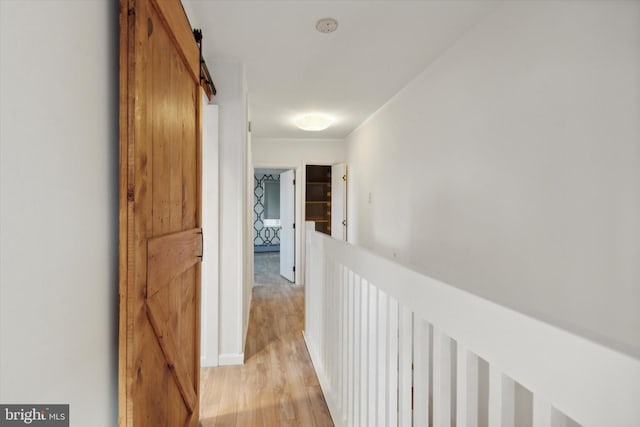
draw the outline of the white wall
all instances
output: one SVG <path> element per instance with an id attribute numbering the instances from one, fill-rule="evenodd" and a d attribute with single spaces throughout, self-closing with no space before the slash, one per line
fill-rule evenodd
<path id="1" fill-rule="evenodd" d="M 247 137 L 246 129 L 247 113 L 246 87 L 243 63 L 218 61 L 209 64 L 218 92 L 212 102 L 219 106 L 219 183 L 220 207 L 219 288 L 219 335 L 219 364 L 223 365 L 243 363 L 244 330 L 247 323 L 246 300 L 250 295 L 246 295 L 245 272 L 243 258 L 246 247 L 245 239 L 246 225 L 246 200 L 245 193 L 246 185 Z"/>
<path id="2" fill-rule="evenodd" d="M 348 138 L 350 240 L 416 266 L 426 274 L 627 352 L 640 356 L 640 97 L 640 2 L 504 2 L 495 12 L 469 32 Z"/>
<path id="3" fill-rule="evenodd" d="M 0 2 L 0 247 L 0 403 L 70 403 L 71 424 L 79 426 L 112 427 L 117 424 L 117 333 L 118 109 L 117 3 L 109 1 L 4 1 Z"/>
<path id="4" fill-rule="evenodd" d="M 340 139 L 288 139 L 266 138 L 254 138 L 253 147 L 253 161 L 254 165 L 265 166 L 283 164 L 294 166 L 301 166 L 307 164 L 333 164 L 344 161 L 346 153 L 344 140 Z"/>
<path id="5" fill-rule="evenodd" d="M 219 260 L 219 194 L 218 115 L 218 105 L 209 105 L 207 98 L 203 94 L 202 125 L 202 220 L 204 247 L 204 254 L 202 264 L 201 284 L 202 288 L 201 301 L 201 367 L 218 366 L 219 350 L 218 346 L 219 334 L 219 289 L 218 282 L 219 268 L 218 264 Z"/>
<path id="6" fill-rule="evenodd" d="M 242 338 L 243 345 L 246 345 L 246 339 L 248 331 L 252 293 L 254 272 L 253 253 L 253 207 L 254 181 L 252 163 L 252 145 L 250 128 L 249 124 L 250 118 L 248 106 L 248 89 L 246 83 L 244 87 L 245 113 L 246 119 L 244 125 L 246 138 L 245 143 L 245 155 L 243 161 L 243 170 L 245 178 L 244 183 L 244 201 L 243 205 L 244 219 L 243 246 L 243 256 L 244 274 L 243 287 Z"/>
<path id="7" fill-rule="evenodd" d="M 338 139 L 296 139 L 254 138 L 252 145 L 253 167 L 295 169 L 297 183 L 305 183 L 305 165 L 310 164 L 331 165 L 344 162 L 346 157 L 345 141 Z M 296 185 L 295 195 L 296 205 L 296 220 L 295 242 L 295 259 L 296 265 L 295 284 L 304 284 L 305 236 L 303 202 L 305 198 L 305 185 Z"/>

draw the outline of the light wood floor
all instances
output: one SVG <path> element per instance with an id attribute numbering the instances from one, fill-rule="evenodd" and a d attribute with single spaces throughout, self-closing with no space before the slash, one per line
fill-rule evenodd
<path id="1" fill-rule="evenodd" d="M 203 369 L 201 381 L 201 427 L 226 426 L 250 427 L 259 426 L 270 427 L 293 426 L 300 427 L 323 426 L 334 426 L 302 337 L 304 313 L 304 289 L 300 286 L 267 285 L 254 287 L 245 355 L 245 364 L 241 366 L 231 366 Z"/>

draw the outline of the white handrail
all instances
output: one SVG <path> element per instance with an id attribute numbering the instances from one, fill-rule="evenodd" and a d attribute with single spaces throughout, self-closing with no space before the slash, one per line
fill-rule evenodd
<path id="1" fill-rule="evenodd" d="M 315 232 L 310 223 L 307 227 L 307 249 L 305 338 L 336 425 L 411 425 L 410 420 L 428 420 L 429 401 L 414 403 L 413 413 L 406 401 L 412 392 L 433 402 L 433 423 L 451 426 L 450 396 L 445 396 L 451 388 L 476 387 L 468 390 L 457 390 L 457 414 L 452 415 L 469 426 L 477 425 L 477 357 L 484 359 L 490 365 L 489 425 L 513 425 L 513 381 L 517 382 L 533 393 L 534 425 L 552 425 L 554 419 L 565 415 L 584 427 L 640 427 L 640 361 L 594 342 L 433 279 L 366 250 Z M 450 364 L 451 340 L 455 340 L 458 362 L 455 367 Z M 423 397 L 429 390 L 428 368 L 427 362 L 433 372 L 431 396 Z M 412 371 L 414 391 L 405 389 Z M 451 384 L 451 369 L 457 372 L 457 384 Z M 416 379 L 416 371 L 423 373 Z"/>

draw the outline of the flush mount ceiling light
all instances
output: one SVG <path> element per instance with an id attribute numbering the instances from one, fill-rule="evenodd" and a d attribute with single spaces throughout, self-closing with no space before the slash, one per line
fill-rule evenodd
<path id="1" fill-rule="evenodd" d="M 318 32 L 325 33 L 331 33 L 337 30 L 338 26 L 338 21 L 333 18 L 323 18 L 319 20 L 318 20 L 316 24 L 316 28 Z"/>
<path id="2" fill-rule="evenodd" d="M 318 113 L 308 113 L 295 117 L 293 121 L 296 126 L 301 129 L 307 131 L 320 131 L 326 129 L 335 121 L 334 117 L 330 116 L 326 114 Z"/>

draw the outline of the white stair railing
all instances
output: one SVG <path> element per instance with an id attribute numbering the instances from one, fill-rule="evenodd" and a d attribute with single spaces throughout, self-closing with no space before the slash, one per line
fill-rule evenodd
<path id="1" fill-rule="evenodd" d="M 336 426 L 403 426 L 426 427 L 477 426 L 504 427 L 530 425 L 537 427 L 559 427 L 579 425 L 585 427 L 640 427 L 640 360 L 626 355 L 438 281 L 363 249 L 315 232 L 311 222 L 307 227 L 305 340 Z M 516 416 L 515 388 L 518 383 L 532 393 L 532 414 L 524 421 Z M 480 366 L 488 366 L 488 384 L 483 390 L 480 386 Z M 481 408 L 483 393 L 488 394 L 488 404 Z"/>

